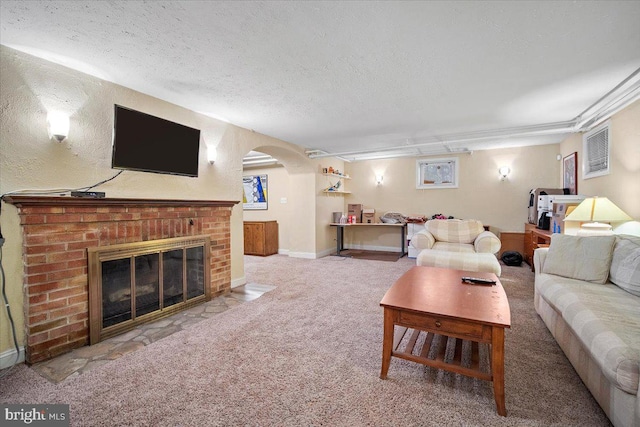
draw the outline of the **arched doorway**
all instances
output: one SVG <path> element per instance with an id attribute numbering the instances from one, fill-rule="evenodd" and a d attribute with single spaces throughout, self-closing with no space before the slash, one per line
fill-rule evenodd
<path id="1" fill-rule="evenodd" d="M 249 177 L 261 180 L 266 184 L 266 203 L 252 204 L 248 203 L 243 210 L 243 221 L 277 221 L 279 226 L 279 241 L 278 252 L 289 256 L 309 258 L 315 257 L 315 173 L 310 160 L 296 151 L 281 147 L 269 146 L 258 146 L 249 151 L 243 158 L 243 177 L 246 181 Z M 243 192 L 244 200 L 251 196 Z"/>
<path id="2" fill-rule="evenodd" d="M 278 159 L 267 154 L 256 151 L 250 151 L 243 159 L 243 172 L 242 176 L 243 190 L 243 222 L 254 221 L 259 222 L 268 221 L 268 224 L 254 224 L 253 226 L 261 230 L 268 226 L 269 231 L 267 235 L 268 243 L 252 245 L 252 233 L 245 232 L 245 254 L 251 254 L 257 250 L 260 255 L 260 249 L 270 253 L 274 248 L 279 254 L 289 254 L 289 227 L 285 226 L 290 222 L 291 213 L 289 208 L 290 176 L 286 168 Z M 277 233 L 272 232 L 277 226 Z M 253 227 L 248 224 L 244 227 Z M 273 225 L 274 220 L 278 226 Z"/>

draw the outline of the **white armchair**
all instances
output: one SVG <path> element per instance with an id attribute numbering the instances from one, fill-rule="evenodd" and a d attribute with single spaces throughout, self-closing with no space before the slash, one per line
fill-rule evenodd
<path id="1" fill-rule="evenodd" d="M 451 219 L 447 220 L 430 220 L 425 223 L 425 229 L 415 234 L 411 240 L 411 245 L 415 248 L 422 250 L 430 249 L 439 251 L 458 252 L 487 253 L 494 254 L 498 253 L 501 247 L 501 243 L 498 237 L 493 233 L 489 231 L 485 231 L 481 222 L 476 220 L 464 220 Z"/>
<path id="2" fill-rule="evenodd" d="M 415 234 L 411 240 L 411 245 L 420 250 L 416 260 L 417 265 L 458 269 L 459 270 L 492 272 L 500 277 L 501 267 L 495 255 L 501 249 L 501 243 L 498 237 L 490 231 L 485 231 L 481 222 L 476 220 L 454 220 L 430 220 L 425 223 L 425 229 Z"/>

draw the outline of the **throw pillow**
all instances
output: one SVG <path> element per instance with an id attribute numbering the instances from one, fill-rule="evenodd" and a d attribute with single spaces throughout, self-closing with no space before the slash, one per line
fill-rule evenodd
<path id="1" fill-rule="evenodd" d="M 609 276 L 613 247 L 615 243 L 615 236 L 594 236 L 584 237 L 559 234 L 553 234 L 548 253 L 542 271 L 544 273 L 551 274 L 595 283 L 604 284 Z"/>
<path id="2" fill-rule="evenodd" d="M 618 238 L 615 246 L 613 252 L 610 275 L 610 281 L 630 293 L 635 295 L 640 296 L 640 238 Z"/>
<path id="3" fill-rule="evenodd" d="M 453 219 L 449 220 L 430 220 L 424 225 L 427 229 L 435 238 L 438 241 L 453 243 L 473 243 L 477 236 L 484 231 L 484 229 L 481 222 L 476 220 L 460 220 Z"/>

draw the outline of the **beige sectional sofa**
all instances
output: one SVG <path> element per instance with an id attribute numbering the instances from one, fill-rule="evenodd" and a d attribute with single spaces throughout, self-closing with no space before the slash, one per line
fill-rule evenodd
<path id="1" fill-rule="evenodd" d="M 589 390 L 616 427 L 640 427 L 640 398 L 638 393 L 640 365 L 640 238 L 628 236 L 582 237 L 553 234 L 549 248 L 536 249 L 534 257 L 535 273 L 535 291 L 534 302 L 536 310 Z"/>

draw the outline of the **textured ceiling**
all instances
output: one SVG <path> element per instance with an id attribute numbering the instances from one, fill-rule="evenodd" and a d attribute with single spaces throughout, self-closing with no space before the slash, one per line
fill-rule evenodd
<path id="1" fill-rule="evenodd" d="M 566 134 L 567 124 L 640 68 L 640 1 L 529 2 L 445 2 L 215 1 L 0 1 L 0 43 L 48 59 L 194 110 L 304 147 L 334 153 L 387 149 L 383 155 L 418 154 L 559 142 Z M 388 150 L 406 147 L 410 150 Z"/>

